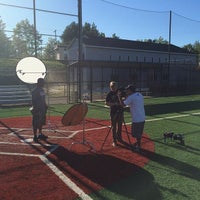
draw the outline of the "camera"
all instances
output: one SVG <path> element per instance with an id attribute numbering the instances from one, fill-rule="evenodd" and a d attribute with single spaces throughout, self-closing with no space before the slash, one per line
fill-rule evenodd
<path id="1" fill-rule="evenodd" d="M 126 91 L 124 87 L 121 87 L 117 89 L 117 93 L 119 90 L 121 94 L 120 96 L 122 97 L 126 97 L 127 96 Z"/>

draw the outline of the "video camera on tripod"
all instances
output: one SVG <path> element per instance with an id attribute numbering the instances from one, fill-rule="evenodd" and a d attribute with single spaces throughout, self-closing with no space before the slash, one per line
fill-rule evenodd
<path id="1" fill-rule="evenodd" d="M 120 94 L 120 95 L 123 99 L 123 96 L 125 98 L 127 96 L 126 91 L 127 90 L 123 87 L 121 87 L 117 89 L 117 94 L 119 90 Z"/>

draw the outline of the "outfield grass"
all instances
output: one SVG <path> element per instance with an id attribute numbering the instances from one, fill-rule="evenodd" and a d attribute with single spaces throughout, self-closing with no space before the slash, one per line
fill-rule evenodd
<path id="1" fill-rule="evenodd" d="M 130 174 L 130 177 L 122 181 L 102 190 L 98 193 L 92 194 L 92 198 L 96 200 L 162 200 L 196 200 L 200 199 L 200 192 L 199 188 L 200 184 L 200 95 L 193 95 L 189 96 L 168 97 L 156 98 L 149 98 L 145 99 L 145 105 L 147 118 L 144 131 L 151 137 L 155 144 L 155 153 L 147 152 L 143 151 L 142 154 L 150 159 L 150 163 L 142 169 L 138 169 L 137 173 Z M 100 102 L 98 103 L 88 103 L 89 109 L 87 117 L 105 119 L 109 119 L 109 109 L 104 108 L 104 103 Z M 23 107 L 19 108 L 0 108 L 0 117 L 24 116 L 31 115 L 27 107 Z M 172 131 L 175 133 L 179 133 L 184 134 L 185 140 L 185 146 L 181 145 L 173 141 L 163 142 L 163 133 L 167 131 Z M 49 111 L 49 115 L 62 115 L 72 104 L 67 105 L 52 105 Z M 125 112 L 125 122 L 127 123 L 131 122 L 130 113 Z"/>

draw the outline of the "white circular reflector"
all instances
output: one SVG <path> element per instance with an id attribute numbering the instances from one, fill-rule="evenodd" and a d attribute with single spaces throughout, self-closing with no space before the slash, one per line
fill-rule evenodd
<path id="1" fill-rule="evenodd" d="M 18 63 L 16 67 L 16 73 L 19 79 L 26 83 L 32 84 L 37 83 L 38 78 L 44 78 L 46 75 L 46 68 L 42 61 L 34 57 L 27 57 L 22 59 L 18 62 Z"/>

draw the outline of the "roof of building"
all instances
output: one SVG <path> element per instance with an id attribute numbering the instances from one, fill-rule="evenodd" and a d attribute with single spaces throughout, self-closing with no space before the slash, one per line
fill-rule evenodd
<path id="1" fill-rule="evenodd" d="M 83 37 L 83 43 L 87 45 L 97 46 L 108 47 L 122 48 L 131 49 L 138 49 L 155 51 L 159 51 L 168 52 L 169 50 L 169 45 L 167 44 L 156 43 L 150 42 L 145 42 L 128 40 L 111 38 L 105 38 L 101 37 L 95 38 L 96 37 L 90 38 Z M 181 48 L 177 46 L 171 44 L 170 46 L 170 50 L 171 52 L 182 53 L 190 53 L 187 49 Z"/>

